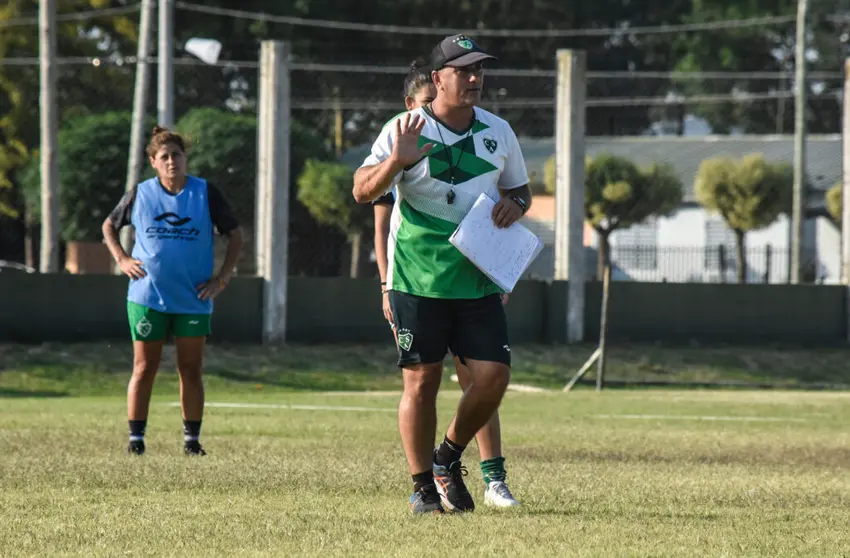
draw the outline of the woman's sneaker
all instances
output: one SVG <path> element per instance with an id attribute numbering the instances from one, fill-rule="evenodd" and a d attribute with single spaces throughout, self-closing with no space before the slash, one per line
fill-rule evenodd
<path id="1" fill-rule="evenodd" d="M 143 455 L 145 452 L 145 446 L 144 441 L 139 440 L 129 441 L 128 449 L 128 453 L 132 455 Z"/>
<path id="2" fill-rule="evenodd" d="M 517 507 L 521 504 L 514 498 L 505 482 L 501 481 L 494 481 L 489 483 L 485 491 L 485 504 L 489 506 L 501 508 Z"/>
<path id="3" fill-rule="evenodd" d="M 191 456 L 205 456 L 206 452 L 198 441 L 193 441 L 189 442 L 184 442 L 184 454 Z"/>

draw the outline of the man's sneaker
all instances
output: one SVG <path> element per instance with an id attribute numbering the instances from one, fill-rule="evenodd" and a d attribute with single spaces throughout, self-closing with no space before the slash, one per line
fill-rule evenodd
<path id="1" fill-rule="evenodd" d="M 485 491 L 485 505 L 501 508 L 506 508 L 519 506 L 520 504 L 512 495 L 506 483 L 502 481 L 494 481 L 489 483 Z"/>
<path id="2" fill-rule="evenodd" d="M 129 454 L 134 455 L 143 455 L 145 452 L 145 446 L 144 441 L 130 441 L 127 450 Z"/>
<path id="3" fill-rule="evenodd" d="M 412 513 L 417 514 L 424 514 L 428 513 L 443 514 L 444 510 L 440 501 L 440 496 L 433 485 L 429 485 L 421 488 L 410 496 L 409 504 Z"/>
<path id="4" fill-rule="evenodd" d="M 433 468 L 435 483 L 445 509 L 451 512 L 459 512 L 474 511 L 474 502 L 466 487 L 462 477 L 467 475 L 467 469 L 462 465 L 460 461 L 456 461 L 448 466 L 441 466 L 434 463 Z"/>
<path id="5" fill-rule="evenodd" d="M 184 454 L 191 456 L 205 456 L 206 454 L 203 448 L 198 441 L 193 441 L 184 443 Z"/>

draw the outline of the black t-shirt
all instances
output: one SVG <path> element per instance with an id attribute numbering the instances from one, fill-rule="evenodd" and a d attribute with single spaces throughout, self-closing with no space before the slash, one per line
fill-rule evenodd
<path id="1" fill-rule="evenodd" d="M 210 214 L 213 224 L 220 234 L 227 235 L 240 225 L 232 208 L 220 191 L 208 182 L 207 187 Z M 122 198 L 109 215 L 110 222 L 116 230 L 120 230 L 123 226 L 131 224 L 132 213 L 138 187 L 133 186 Z"/>

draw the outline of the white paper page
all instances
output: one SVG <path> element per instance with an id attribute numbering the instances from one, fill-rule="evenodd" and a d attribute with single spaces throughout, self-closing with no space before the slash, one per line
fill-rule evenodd
<path id="1" fill-rule="evenodd" d="M 543 244 L 537 236 L 518 222 L 505 229 L 498 229 L 492 219 L 492 211 L 496 203 L 486 195 L 481 195 L 450 238 L 450 242 L 487 276 L 506 292 L 511 292 L 522 275 L 542 250 Z"/>

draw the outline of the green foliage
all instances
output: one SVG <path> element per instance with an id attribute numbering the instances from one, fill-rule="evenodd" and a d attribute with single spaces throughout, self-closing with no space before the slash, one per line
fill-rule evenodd
<path id="1" fill-rule="evenodd" d="M 60 200 L 60 221 L 63 240 L 100 240 L 100 224 L 124 193 L 127 159 L 129 148 L 130 115 L 126 113 L 107 113 L 73 118 L 64 123 L 59 132 Z M 256 146 L 257 128 L 256 117 L 212 109 L 197 109 L 186 114 L 174 127 L 189 139 L 188 152 L 189 172 L 205 178 L 222 190 L 242 223 L 248 227 L 253 226 L 256 180 Z M 321 139 L 296 121 L 292 121 L 290 129 L 291 147 L 291 186 L 295 183 L 306 159 L 327 157 L 327 151 Z M 39 158 L 38 153 L 18 176 L 23 187 L 30 222 L 39 222 L 40 198 Z M 291 223 L 294 238 L 300 233 L 315 234 L 315 226 L 306 210 L 298 204 L 292 206 Z M 153 177 L 153 171 L 145 157 L 142 178 Z M 144 127 L 148 134 L 155 122 L 149 118 Z M 295 199 L 294 185 L 291 190 Z"/>
<path id="2" fill-rule="evenodd" d="M 597 267 L 597 276 L 601 278 L 609 258 L 609 236 L 614 230 L 628 228 L 652 216 L 665 216 L 674 213 L 683 200 L 682 183 L 671 166 L 655 164 L 648 169 L 639 169 L 631 160 L 603 152 L 594 159 L 587 157 L 585 164 L 585 219 L 598 232 L 600 239 Z"/>
<path id="3" fill-rule="evenodd" d="M 61 238 L 66 241 L 96 241 L 100 239 L 102 222 L 124 193 L 129 145 L 131 114 L 123 112 L 103 113 L 70 119 L 58 134 L 60 195 L 60 214 Z M 20 176 L 29 219 L 33 222 L 40 222 L 40 156 L 35 155 Z"/>
<path id="4" fill-rule="evenodd" d="M 627 228 L 652 216 L 665 216 L 675 211 L 682 202 L 682 184 L 671 167 L 657 164 L 646 170 L 641 170 L 628 159 L 608 154 L 600 154 L 596 159 L 586 159 L 585 176 L 585 215 L 587 220 L 604 238 L 617 229 Z"/>
<path id="5" fill-rule="evenodd" d="M 826 206 L 829 213 L 835 223 L 842 223 L 843 200 L 842 185 L 840 182 L 827 191 L 825 195 Z"/>
<path id="6" fill-rule="evenodd" d="M 237 217 L 246 228 L 252 229 L 254 225 L 256 195 L 257 119 L 255 115 L 242 115 L 218 109 L 200 108 L 189 111 L 176 125 L 176 130 L 186 135 L 189 143 L 189 171 L 206 179 L 220 188 L 233 207 Z M 310 250 L 314 249 L 317 241 L 323 243 L 326 233 L 319 228 L 308 211 L 297 199 L 297 181 L 308 158 L 323 159 L 331 156 L 320 136 L 294 118 L 290 123 L 290 244 L 291 269 L 299 270 L 297 262 L 316 259 L 308 256 Z"/>
<path id="7" fill-rule="evenodd" d="M 739 160 L 728 158 L 716 158 L 703 161 L 698 171 L 695 186 L 695 193 L 698 201 L 705 207 L 720 214 L 732 230 L 746 233 L 769 226 L 782 214 L 790 211 L 793 179 L 793 168 L 787 164 L 772 164 L 767 162 L 761 154 L 750 154 Z"/>
<path id="8" fill-rule="evenodd" d="M 257 132 L 257 121 L 255 117 L 235 114 L 211 108 L 200 108 L 189 112 L 176 123 L 175 130 L 184 136 L 188 143 L 188 172 L 208 180 L 221 191 L 233 207 L 237 217 L 243 224 L 253 218 L 256 182 Z M 152 168 L 147 165 L 148 176 L 152 176 Z"/>
<path id="9" fill-rule="evenodd" d="M 318 223 L 332 226 L 349 235 L 359 233 L 368 227 L 372 217 L 371 211 L 367 210 L 368 206 L 356 204 L 351 195 L 351 186 L 353 182 L 353 171 L 346 165 L 340 163 L 311 159 L 306 162 L 303 171 L 298 179 L 298 200 L 303 204 Z"/>
<path id="10" fill-rule="evenodd" d="M 719 213 L 735 234 L 736 240 L 737 279 L 740 284 L 746 282 L 747 266 L 745 247 L 745 236 L 747 232 L 770 226 L 783 213 L 789 213 L 792 198 L 793 168 L 786 163 L 776 164 L 768 163 L 761 154 L 750 154 L 739 160 L 724 158 L 707 159 L 700 164 L 695 184 L 695 193 L 698 201 L 709 210 Z"/>
<path id="11" fill-rule="evenodd" d="M 672 214 L 681 206 L 683 199 L 683 184 L 681 179 L 673 166 L 665 163 L 655 163 L 648 168 L 642 170 L 643 179 L 647 182 L 641 204 L 645 206 L 641 212 L 647 212 L 651 215 L 662 216 L 668 216 Z"/>
<path id="12" fill-rule="evenodd" d="M 681 72 L 747 72 L 754 69 L 770 72 L 793 72 L 795 65 L 795 26 L 793 22 L 788 24 L 731 29 L 722 32 L 688 33 L 670 37 L 678 62 L 674 64 L 675 70 Z M 718 134 L 727 133 L 735 127 L 749 133 L 792 133 L 794 112 L 791 100 L 776 103 L 731 101 L 704 104 L 688 103 L 688 110 L 706 119 Z M 683 18 L 683 22 L 703 23 L 721 20 L 796 14 L 797 0 L 712 0 L 690 3 L 691 14 Z M 810 2 L 808 21 L 810 28 L 809 48 L 817 52 L 817 59 L 807 61 L 810 71 L 830 71 L 843 65 L 842 49 L 834 47 L 835 27 L 825 16 L 835 10 L 835 2 Z M 673 80 L 673 88 L 685 96 L 710 94 L 727 95 L 734 90 L 757 94 L 765 94 L 776 90 L 791 91 L 794 83 L 790 78 L 779 82 L 738 77 L 730 80 L 701 80 L 685 79 Z M 825 101 L 841 91 L 841 82 L 828 83 L 823 91 L 814 90 L 815 81 L 809 83 L 808 127 L 811 133 L 835 132 L 836 118 L 840 118 L 839 105 Z"/>
<path id="13" fill-rule="evenodd" d="M 0 65 L 0 213 L 15 216 L 20 208 L 9 207 L 4 201 L 8 196 L 1 192 L 12 188 L 14 174 L 27 165 L 31 150 L 39 144 L 39 74 L 37 66 Z M 73 115 L 89 114 L 87 108 L 94 99 L 99 111 L 120 110 L 127 108 L 126 99 L 132 98 L 133 75 L 120 67 L 66 66 L 59 74 L 57 87 L 59 116 L 63 121 Z M 109 52 L 134 51 L 132 46 L 136 39 L 136 15 L 120 15 L 57 25 L 58 50 L 64 57 L 85 56 L 106 56 Z M 16 57 L 37 57 L 39 49 L 37 27 L 33 25 L 12 25 L 1 29 L 0 36 L 0 59 Z M 0 25 L 7 21 L 37 13 L 37 3 L 30 0 L 8 0 L 0 9 Z M 57 13 L 72 13 L 76 11 L 121 5 L 113 0 L 57 0 Z"/>

